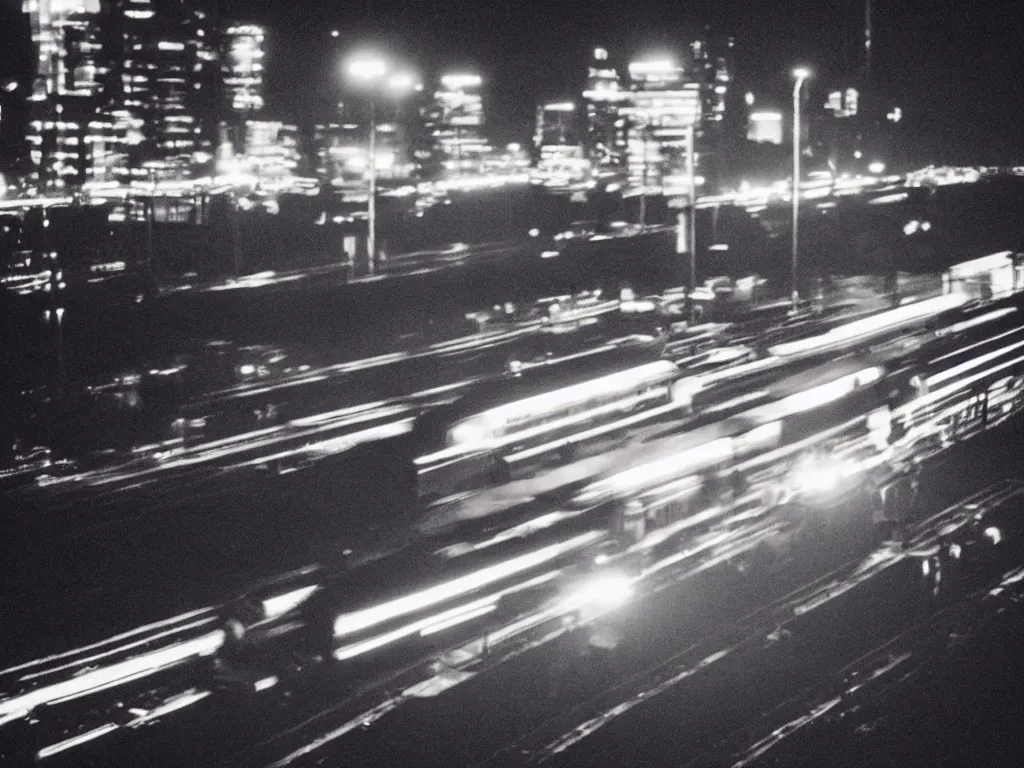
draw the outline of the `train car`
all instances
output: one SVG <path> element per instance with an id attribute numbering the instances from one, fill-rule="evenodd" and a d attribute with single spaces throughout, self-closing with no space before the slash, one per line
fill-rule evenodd
<path id="1" fill-rule="evenodd" d="M 947 323 L 946 317 L 964 307 L 971 300 L 966 296 L 956 292 L 918 301 L 834 327 L 822 334 L 776 345 L 769 348 L 769 354 L 774 357 L 789 359 L 846 352 L 856 348 L 870 348 L 890 340 L 905 338 L 909 334 L 930 331 Z"/>
<path id="2" fill-rule="evenodd" d="M 485 483 L 503 481 L 518 462 L 555 458 L 563 446 L 560 439 L 569 434 L 588 432 L 592 435 L 610 433 L 636 423 L 666 415 L 672 410 L 671 385 L 680 375 L 677 365 L 661 358 L 658 344 L 613 348 L 579 356 L 556 365 L 527 368 L 500 381 L 484 384 L 452 404 L 421 415 L 414 430 L 416 485 L 420 498 L 437 498 Z"/>
<path id="3" fill-rule="evenodd" d="M 867 445 L 874 454 L 883 448 L 882 441 L 872 438 L 880 414 L 888 420 L 886 368 L 870 360 L 849 360 L 827 366 L 801 388 L 790 388 L 790 394 L 653 445 L 629 466 L 590 483 L 565 505 L 568 510 L 598 509 L 603 505 L 619 505 L 620 521 L 612 523 L 611 532 L 618 535 L 643 528 L 645 535 L 659 529 L 658 541 L 712 522 L 749 489 L 777 485 L 809 450 L 827 442 L 843 454 L 847 444 Z M 644 526 L 623 520 L 638 502 L 644 510 Z M 757 505 L 768 508 L 774 503 L 768 498 L 755 500 Z"/>
<path id="4" fill-rule="evenodd" d="M 592 559 L 608 536 L 606 524 L 590 525 L 569 523 L 547 529 L 543 537 L 512 537 L 449 557 L 445 550 L 408 565 L 383 563 L 376 568 L 367 568 L 322 591 L 309 615 L 315 615 L 313 633 L 330 637 L 329 655 L 339 662 L 379 661 L 382 654 L 422 654 L 440 640 L 448 643 L 453 632 L 463 630 L 473 633 L 484 623 L 533 607 L 556 590 L 562 568 L 583 560 Z"/>
<path id="5" fill-rule="evenodd" d="M 903 374 L 914 373 L 909 379 L 910 386 L 903 389 L 893 405 L 892 419 L 896 436 L 910 448 L 926 454 L 942 450 L 953 443 L 970 438 L 1018 413 L 1024 406 L 1024 328 L 1018 328 L 925 361 Z"/>

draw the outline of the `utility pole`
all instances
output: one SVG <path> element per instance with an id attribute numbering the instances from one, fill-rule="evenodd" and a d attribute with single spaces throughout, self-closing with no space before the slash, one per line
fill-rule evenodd
<path id="1" fill-rule="evenodd" d="M 154 244 L 153 239 L 154 209 L 156 190 L 156 171 L 153 167 L 148 169 L 150 180 L 150 192 L 146 209 L 147 215 L 147 267 L 148 277 L 151 285 L 155 288 L 156 280 L 153 257 Z"/>
<path id="2" fill-rule="evenodd" d="M 690 279 L 689 283 L 691 294 L 696 288 L 696 194 L 695 171 L 695 150 L 694 146 L 695 136 L 694 126 L 691 124 L 688 129 L 687 136 L 687 159 L 689 182 L 689 239 L 690 261 Z"/>
<path id="3" fill-rule="evenodd" d="M 377 131 L 376 122 L 376 104 L 375 97 L 371 93 L 370 100 L 370 128 L 368 152 L 369 180 L 368 215 L 368 239 L 367 243 L 368 255 L 368 274 L 372 276 L 375 272 L 376 252 L 376 190 L 377 186 L 376 151 L 375 135 Z"/>
<path id="4" fill-rule="evenodd" d="M 871 58 L 872 36 L 872 25 L 871 0 L 865 0 L 865 19 L 864 38 L 865 56 L 864 65 L 865 85 L 870 81 L 872 64 Z"/>
<path id="5" fill-rule="evenodd" d="M 643 160 L 642 171 L 641 186 L 640 207 L 639 222 L 642 230 L 646 227 L 646 199 L 648 180 L 648 133 L 649 129 L 646 125 L 643 130 L 642 151 Z"/>

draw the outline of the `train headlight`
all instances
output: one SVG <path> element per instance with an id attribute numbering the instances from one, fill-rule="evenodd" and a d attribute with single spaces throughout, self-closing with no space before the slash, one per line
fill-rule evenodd
<path id="1" fill-rule="evenodd" d="M 700 390 L 700 386 L 690 381 L 684 379 L 676 382 L 672 385 L 670 392 L 673 404 L 682 409 L 687 410 L 692 410 L 694 397 Z"/>
<path id="2" fill-rule="evenodd" d="M 1003 539 L 1002 531 L 996 526 L 985 528 L 984 535 L 993 545 L 998 545 Z"/>
<path id="3" fill-rule="evenodd" d="M 562 610 L 567 613 L 574 611 L 590 614 L 603 614 L 621 607 L 630 601 L 635 593 L 634 580 L 628 574 L 615 570 L 604 570 L 590 574 L 571 588 L 562 603 Z"/>
<path id="4" fill-rule="evenodd" d="M 488 442 L 493 436 L 493 430 L 485 420 L 480 418 L 474 418 L 462 422 L 454 426 L 449 433 L 450 444 L 454 447 L 471 447 Z"/>
<path id="5" fill-rule="evenodd" d="M 890 409 L 886 407 L 872 411 L 867 418 L 867 426 L 870 438 L 873 444 L 877 450 L 882 451 L 888 447 L 892 432 L 892 421 Z"/>
<path id="6" fill-rule="evenodd" d="M 793 472 L 793 483 L 797 492 L 806 495 L 819 498 L 829 496 L 841 490 L 847 478 L 855 472 L 855 467 L 851 462 L 838 460 L 828 456 L 805 459 L 796 465 Z"/>

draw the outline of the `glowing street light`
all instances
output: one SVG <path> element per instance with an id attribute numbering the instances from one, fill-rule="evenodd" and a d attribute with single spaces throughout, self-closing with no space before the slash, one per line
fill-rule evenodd
<path id="1" fill-rule="evenodd" d="M 810 71 L 805 68 L 797 68 L 792 72 L 795 79 L 793 94 L 793 172 L 792 195 L 793 214 L 792 231 L 792 296 L 793 310 L 796 310 L 799 301 L 798 280 L 798 241 L 799 207 L 800 155 L 801 144 L 800 137 L 800 96 L 801 88 L 805 80 L 810 77 Z"/>
<path id="2" fill-rule="evenodd" d="M 376 95 L 379 90 L 385 90 L 396 96 L 410 91 L 423 89 L 411 73 L 405 72 L 393 72 L 390 63 L 382 57 L 374 55 L 360 55 L 349 60 L 346 69 L 351 80 L 369 90 L 370 104 L 370 117 L 368 151 L 368 176 L 369 180 L 368 201 L 368 231 L 367 240 L 368 262 L 368 273 L 372 275 L 375 271 L 377 254 L 376 247 L 376 200 L 377 178 L 376 145 Z"/>
<path id="3" fill-rule="evenodd" d="M 372 83 L 382 78 L 389 70 L 388 64 L 384 59 L 376 57 L 361 57 L 350 60 L 347 68 L 349 75 L 355 80 L 367 83 Z"/>
<path id="4" fill-rule="evenodd" d="M 11 79 L 0 81 L 0 91 L 7 93 L 13 93 L 18 88 L 18 84 L 17 80 Z M 0 125 L 2 125 L 2 111 L 0 111 Z M 2 110 L 2 103 L 0 103 L 0 110 Z"/>
<path id="5" fill-rule="evenodd" d="M 388 80 L 387 86 L 390 91 L 397 93 L 402 93 L 414 90 L 416 84 L 413 76 L 409 73 L 400 73 L 391 76 Z"/>

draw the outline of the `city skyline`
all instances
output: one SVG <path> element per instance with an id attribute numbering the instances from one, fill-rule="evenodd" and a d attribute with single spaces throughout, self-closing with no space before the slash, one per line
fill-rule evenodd
<path id="1" fill-rule="evenodd" d="M 778 14 L 778 3 L 691 4 L 687 13 L 652 0 L 637 4 L 633 14 L 617 0 L 595 0 L 571 14 L 564 3 L 542 8 L 531 2 L 498 2 L 479 9 L 459 0 L 414 9 L 383 0 L 331 5 L 300 0 L 283 9 L 278 4 L 220 0 L 221 16 L 267 26 L 266 115 L 311 125 L 345 92 L 339 65 L 344 53 L 370 40 L 379 40 L 426 75 L 470 67 L 480 73 L 494 143 L 526 140 L 532 133 L 537 103 L 577 97 L 585 85 L 587 60 L 596 45 L 606 48 L 621 61 L 646 52 L 679 51 L 708 23 L 715 33 L 736 37 L 737 78 L 780 102 L 786 95 L 789 68 L 796 59 L 811 64 L 817 77 L 809 84 L 815 102 L 824 101 L 826 89 L 843 74 L 856 74 L 862 54 L 859 47 L 862 1 L 787 4 L 791 14 Z M 1013 3 L 989 3 L 986 14 L 969 16 L 949 2 L 901 4 L 900 10 L 875 2 L 873 78 L 903 109 L 911 139 L 919 153 L 948 161 L 1011 162 L 1024 142 L 1024 131 L 1012 117 L 1024 103 L 1024 97 L 1008 42 L 1024 15 Z M 0 60 L 0 73 L 25 78 L 24 54 L 32 46 L 22 33 Z M 9 106 L 3 138 L 7 156 L 16 148 L 16 128 L 27 119 Z M 26 27 L 24 15 L 15 11 L 15 26 Z M 13 12 L 5 5 L 3 25 Z M 931 60 L 921 57 L 924 49 L 933 52 Z M 294 88 L 295 81 L 309 83 L 307 88 Z"/>

